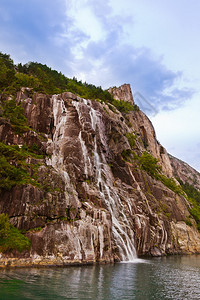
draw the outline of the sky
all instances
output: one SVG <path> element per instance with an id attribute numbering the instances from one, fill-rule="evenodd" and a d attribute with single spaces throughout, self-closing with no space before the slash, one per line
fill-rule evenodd
<path id="1" fill-rule="evenodd" d="M 149 117 L 155 127 L 157 138 L 169 153 L 181 159 L 200 171 L 200 128 L 199 123 L 200 101 L 200 40 L 199 36 L 200 20 L 200 0 L 194 0 L 122 0 L 0 0 L 0 51 L 9 54 L 16 64 L 32 61 L 43 63 L 71 78 L 75 76 L 80 80 L 100 86 L 105 89 L 130 82 L 135 101 Z"/>

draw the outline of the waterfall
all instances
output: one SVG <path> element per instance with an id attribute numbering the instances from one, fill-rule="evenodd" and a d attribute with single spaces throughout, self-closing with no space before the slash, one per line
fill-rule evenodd
<path id="1" fill-rule="evenodd" d="M 101 159 L 98 151 L 96 135 L 94 138 L 94 165 L 96 168 L 96 174 L 95 174 L 97 186 L 99 190 L 101 197 L 103 198 L 112 217 L 112 229 L 120 254 L 122 261 L 133 261 L 136 257 L 136 251 L 134 245 L 134 233 L 124 212 L 124 208 L 118 195 L 112 183 L 112 179 L 109 177 L 110 171 L 109 167 L 106 163 L 106 160 L 103 153 L 101 153 Z M 91 107 L 89 112 L 91 120 L 92 129 L 97 133 L 98 130 L 100 138 L 102 144 L 105 145 L 105 134 L 103 131 L 103 125 L 99 113 Z"/>
<path id="2" fill-rule="evenodd" d="M 63 99 L 59 99 L 58 95 L 53 95 L 52 98 L 53 114 L 55 131 L 53 135 L 53 140 L 50 140 L 48 146 L 53 147 L 53 154 L 52 152 L 51 158 L 47 158 L 46 161 L 47 165 L 51 165 L 54 169 L 60 172 L 63 176 L 63 177 L 65 184 L 65 189 L 67 192 L 67 190 L 71 192 L 73 191 L 73 187 L 72 187 L 70 182 L 70 178 L 65 168 L 63 158 L 61 151 L 63 140 L 65 137 L 65 125 L 67 121 L 68 115 L 67 117 L 67 112 Z M 66 198 L 67 200 L 67 195 L 65 192 Z"/>
<path id="3" fill-rule="evenodd" d="M 104 153 L 100 151 L 99 145 L 99 141 L 103 148 L 107 149 L 106 137 L 101 114 L 92 107 L 92 102 L 89 100 L 82 99 L 78 102 L 73 100 L 72 104 L 76 109 L 79 118 L 80 130 L 78 136 L 80 143 L 83 161 L 84 171 L 87 179 L 92 175 L 94 179 L 94 183 L 100 196 L 106 205 L 109 212 L 112 218 L 112 230 L 115 242 L 119 250 L 119 255 L 121 260 L 126 261 L 134 260 L 136 253 L 134 246 L 134 234 L 124 211 L 124 208 L 113 184 L 114 179 L 111 171 L 106 161 Z M 47 164 L 52 166 L 62 174 L 65 181 L 66 201 L 69 201 L 70 193 L 74 195 L 78 202 L 78 196 L 76 191 L 70 181 L 70 177 L 64 163 L 63 151 L 62 153 L 63 146 L 67 141 L 67 127 L 70 120 L 70 111 L 67 110 L 63 99 L 56 95 L 52 95 L 52 99 L 54 126 L 55 130 L 51 141 L 48 146 L 52 148 L 52 154 L 51 158 L 47 159 Z M 104 259 L 104 230 L 105 220 L 98 224 L 98 228 L 100 259 Z M 93 156 L 89 155 L 86 142 L 85 143 L 84 134 L 89 134 L 87 130 L 88 126 L 96 133 L 94 137 L 90 136 L 93 140 Z M 91 238 L 91 247 L 93 247 L 93 243 Z M 87 188 L 89 189 L 88 183 L 86 183 Z"/>
<path id="4" fill-rule="evenodd" d="M 82 130 L 80 130 L 78 138 L 79 138 L 80 144 L 81 146 L 84 163 L 84 171 L 87 178 L 89 177 L 87 176 L 91 174 L 92 166 L 91 162 L 85 142 L 82 137 Z M 84 127 L 84 123 L 85 121 L 81 111 L 80 106 L 83 104 L 80 102 L 72 101 L 73 106 L 76 108 L 78 114 L 80 126 Z M 87 100 L 82 98 L 84 106 L 85 105 L 87 105 Z"/>
<path id="5" fill-rule="evenodd" d="M 82 133 L 81 130 L 78 137 L 80 141 L 80 142 L 83 155 L 84 163 L 84 171 L 86 175 L 87 178 L 88 176 L 88 174 L 91 169 L 91 164 L 87 149 L 87 148 L 84 141 L 82 137 Z"/>
<path id="6" fill-rule="evenodd" d="M 52 97 L 53 105 L 53 110 L 54 122 L 55 130 L 54 137 L 53 135 L 54 140 L 62 139 L 64 136 L 65 125 L 67 118 L 67 112 L 64 103 L 63 99 L 58 99 L 57 95 L 53 95 Z"/>

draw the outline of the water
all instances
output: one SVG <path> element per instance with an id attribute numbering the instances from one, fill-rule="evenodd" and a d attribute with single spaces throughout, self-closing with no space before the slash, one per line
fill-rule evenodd
<path id="1" fill-rule="evenodd" d="M 112 265 L 107 265 L 85 266 L 79 267 L 28 269 L 29 268 L 20 269 L 0 270 L 0 299 L 4 300 L 18 299 L 22 300 L 27 299 L 46 299 L 50 300 L 65 299 L 78 299 L 113 300 L 117 299 L 130 300 L 136 299 L 140 300 L 149 300 L 153 299 L 158 300 L 172 299 L 181 300 L 187 299 L 195 300 L 200 299 L 200 255 L 194 256 L 179 256 L 141 260 L 136 260 L 132 263 L 120 263 Z"/>
<path id="2" fill-rule="evenodd" d="M 103 200 L 112 216 L 112 230 L 114 238 L 119 251 L 120 260 L 126 261 L 133 260 L 136 256 L 136 251 L 134 245 L 134 233 L 126 215 L 124 211 L 124 207 L 121 202 L 121 200 L 113 185 L 114 179 L 107 163 L 103 152 L 98 149 L 97 135 L 105 150 L 108 147 L 106 141 L 105 127 L 102 121 L 101 113 L 93 108 L 90 100 L 82 99 L 83 100 L 78 102 L 74 101 L 72 103 L 76 109 L 81 127 L 79 134 L 80 143 L 83 155 L 85 176 L 87 176 L 93 168 L 96 186 L 99 191 L 99 195 Z M 87 147 L 82 137 L 82 133 L 89 119 L 91 127 L 96 134 L 94 137 L 93 162 L 93 167 L 89 157 Z M 100 257 L 103 258 L 104 239 L 103 232 L 103 228 L 99 226 L 100 246 Z M 87 118 L 87 113 L 89 118 Z M 89 107 L 86 105 L 89 104 Z"/>
<path id="3" fill-rule="evenodd" d="M 108 177 L 112 175 L 110 171 L 105 169 L 109 166 L 105 163 L 100 163 L 100 161 L 107 162 L 102 152 L 101 156 L 102 156 L 101 160 L 97 150 L 96 136 L 94 139 L 95 148 L 94 146 L 94 152 L 95 164 L 97 172 L 97 186 L 99 186 L 100 194 L 104 200 L 112 216 L 112 231 L 115 238 L 118 249 L 122 260 L 133 260 L 136 256 L 136 251 L 134 245 L 134 234 L 129 223 L 127 218 L 124 212 L 123 213 L 124 208 L 121 202 L 120 198 L 116 192 L 113 186 L 114 179 Z M 101 142 L 106 148 L 106 143 L 104 142 L 105 132 L 103 132 L 103 124 L 101 124 L 101 119 L 98 113 L 91 107 L 90 114 L 91 122 L 93 130 L 98 129 Z M 127 232 L 128 227 L 129 236 Z M 130 239 L 129 234 L 131 237 Z"/>

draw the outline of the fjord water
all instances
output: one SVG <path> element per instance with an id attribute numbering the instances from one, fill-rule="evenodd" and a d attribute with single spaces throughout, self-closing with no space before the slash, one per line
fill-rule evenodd
<path id="1" fill-rule="evenodd" d="M 200 255 L 194 256 L 175 256 L 142 260 L 138 259 L 131 263 L 119 263 L 111 265 L 102 265 L 59 268 L 28 268 L 0 270 L 0 299 L 7 300 L 18 299 L 22 300 L 27 299 L 46 299 L 50 300 L 63 299 L 93 299 L 97 300 L 132 299 L 146 300 L 157 299 L 174 299 L 179 300 L 190 299 L 195 300 L 200 299 Z"/>

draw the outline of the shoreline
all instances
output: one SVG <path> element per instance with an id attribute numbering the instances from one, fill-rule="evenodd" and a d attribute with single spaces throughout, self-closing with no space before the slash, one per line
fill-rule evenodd
<path id="1" fill-rule="evenodd" d="M 114 259 L 109 261 L 108 260 L 94 261 L 69 261 L 53 260 L 47 260 L 45 263 L 45 260 L 39 260 L 34 262 L 34 259 L 29 258 L 31 259 L 23 258 L 25 259 L 13 258 L 8 258 L 4 259 L 0 259 L 0 270 L 20 268 L 63 268 L 73 266 L 71 267 L 76 266 L 78 267 L 83 266 L 104 265 L 120 263 L 134 263 L 134 261 L 114 261 Z M 145 255 L 141 256 L 135 258 L 135 260 L 145 259 L 160 258 L 178 256 L 187 256 L 200 255 L 199 251 L 196 253 L 180 253 L 168 254 L 160 256 Z"/>

